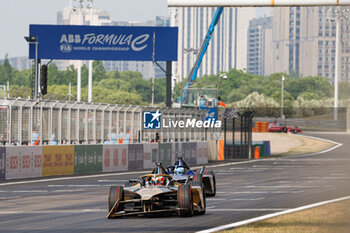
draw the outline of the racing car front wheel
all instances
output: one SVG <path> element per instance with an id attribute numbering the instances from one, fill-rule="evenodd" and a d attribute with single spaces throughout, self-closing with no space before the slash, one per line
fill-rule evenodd
<path id="1" fill-rule="evenodd" d="M 200 202 L 201 207 L 201 211 L 196 212 L 197 215 L 204 215 L 206 210 L 206 198 L 205 189 L 203 181 L 203 175 L 201 174 L 194 174 L 193 177 L 192 182 L 192 186 L 200 186 L 202 189 L 203 199 L 204 200 Z"/>
<path id="2" fill-rule="evenodd" d="M 123 186 L 111 186 L 109 191 L 109 195 L 108 202 L 109 212 L 113 208 L 117 200 L 121 201 L 124 200 L 124 191 Z M 122 210 L 122 206 L 121 205 L 117 205 L 115 211 L 118 212 Z"/>
<path id="3" fill-rule="evenodd" d="M 183 217 L 189 217 L 193 216 L 193 207 L 192 190 L 190 185 L 179 185 L 177 194 L 178 208 L 181 208 L 180 212 L 180 216 Z"/>
<path id="4" fill-rule="evenodd" d="M 204 173 L 206 174 L 204 175 L 209 175 L 204 178 L 204 184 L 206 191 L 208 197 L 214 197 L 216 194 L 216 182 L 215 175 L 213 171 L 208 171 Z M 210 176 L 212 176 L 212 181 L 210 180 Z"/>

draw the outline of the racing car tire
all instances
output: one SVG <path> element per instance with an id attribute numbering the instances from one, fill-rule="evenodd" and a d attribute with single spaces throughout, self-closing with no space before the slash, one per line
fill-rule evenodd
<path id="1" fill-rule="evenodd" d="M 206 198 L 205 189 L 203 181 L 203 175 L 201 174 L 195 174 L 193 175 L 192 184 L 194 186 L 198 186 L 202 187 L 203 197 L 204 201 L 201 204 L 202 211 L 199 211 L 195 213 L 198 215 L 203 215 L 205 214 L 206 206 Z"/>
<path id="2" fill-rule="evenodd" d="M 284 133 L 287 133 L 288 132 L 288 128 L 287 127 L 283 127 L 281 131 Z"/>
<path id="3" fill-rule="evenodd" d="M 203 176 L 200 174 L 194 174 L 192 180 L 193 185 L 197 184 L 196 185 L 204 183 L 203 182 Z"/>
<path id="4" fill-rule="evenodd" d="M 123 186 L 111 186 L 109 191 L 108 206 L 108 208 L 110 212 L 117 200 L 124 200 L 124 190 Z M 116 212 L 118 212 L 122 210 L 122 206 L 120 204 L 117 208 Z"/>
<path id="5" fill-rule="evenodd" d="M 214 190 L 210 190 L 212 191 L 206 195 L 209 197 L 214 197 L 216 194 L 216 182 L 215 175 L 213 171 L 207 171 L 206 174 L 208 174 L 212 176 L 213 176 Z"/>
<path id="6" fill-rule="evenodd" d="M 183 217 L 189 217 L 193 216 L 193 205 L 192 190 L 190 185 L 179 185 L 177 195 L 178 204 L 178 208 L 181 208 L 185 210 L 180 210 L 180 216 Z"/>
<path id="7" fill-rule="evenodd" d="M 197 212 L 196 214 L 199 215 L 204 215 L 206 211 L 206 195 L 204 189 L 203 190 L 203 200 L 204 200 L 202 204 L 201 202 L 201 206 L 202 210 Z"/>

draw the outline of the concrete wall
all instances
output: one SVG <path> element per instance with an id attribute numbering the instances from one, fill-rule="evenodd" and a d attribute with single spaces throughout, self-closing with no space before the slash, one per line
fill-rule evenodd
<path id="1" fill-rule="evenodd" d="M 214 140 L 210 140 L 209 142 L 208 140 L 208 160 L 212 160 L 213 161 L 218 160 L 218 141 Z"/>
<path id="2" fill-rule="evenodd" d="M 208 146 L 209 142 L 184 142 L 182 143 L 163 143 L 141 144 L 119 144 L 97 145 L 81 145 L 41 146 L 22 146 L 0 147 L 0 181 L 5 180 L 31 178 L 49 176 L 54 176 L 95 173 L 110 172 L 133 170 L 150 169 L 154 167 L 154 162 L 161 161 L 164 167 L 174 164 L 177 156 L 182 155 L 187 163 L 190 165 L 204 164 L 208 162 L 208 157 L 211 150 Z"/>

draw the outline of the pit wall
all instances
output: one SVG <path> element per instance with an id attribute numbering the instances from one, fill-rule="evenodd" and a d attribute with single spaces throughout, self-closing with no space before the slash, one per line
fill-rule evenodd
<path id="1" fill-rule="evenodd" d="M 150 169 L 154 167 L 154 162 L 161 161 L 164 167 L 174 164 L 176 157 L 181 154 L 186 162 L 191 166 L 200 164 L 204 164 L 208 162 L 208 142 L 183 142 L 179 143 L 163 143 L 139 144 L 79 145 L 66 145 L 54 146 L 50 145 L 44 146 L 18 146 L 0 147 L 0 180 L 6 180 L 45 177 L 51 176 L 76 175 L 94 173 L 113 172 L 133 170 Z"/>

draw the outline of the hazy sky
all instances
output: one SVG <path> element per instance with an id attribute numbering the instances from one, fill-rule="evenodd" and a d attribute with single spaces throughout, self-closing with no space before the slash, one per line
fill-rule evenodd
<path id="1" fill-rule="evenodd" d="M 69 0 L 0 0 L 0 60 L 4 58 L 6 53 L 11 57 L 22 56 L 28 56 L 28 45 L 23 36 L 29 35 L 29 24 L 56 24 L 57 20 L 57 12 L 62 10 L 64 7 L 69 5 Z M 94 6 L 103 10 L 106 10 L 110 12 L 111 20 L 116 21 L 145 21 L 154 19 L 157 15 L 164 16 L 168 15 L 166 0 L 94 0 Z"/>

